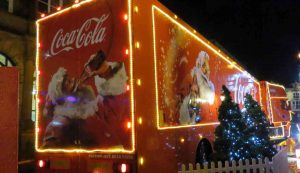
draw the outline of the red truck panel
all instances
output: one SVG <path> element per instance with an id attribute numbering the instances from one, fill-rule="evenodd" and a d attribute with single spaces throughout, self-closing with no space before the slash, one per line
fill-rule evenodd
<path id="1" fill-rule="evenodd" d="M 18 172 L 18 127 L 19 117 L 18 119 L 19 111 L 19 96 L 19 74 L 17 68 L 11 67 L 0 67 L 0 109 L 0 140 L 1 138 L 0 146 L 1 150 L 0 159 L 0 173 L 11 173 Z"/>

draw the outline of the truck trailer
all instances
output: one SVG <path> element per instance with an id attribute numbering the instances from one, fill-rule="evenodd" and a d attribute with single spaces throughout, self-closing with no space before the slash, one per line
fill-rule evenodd
<path id="1" fill-rule="evenodd" d="M 35 144 L 37 163 L 37 172 L 88 173 L 123 173 L 177 172 L 181 164 L 192 163 L 203 159 L 213 151 L 211 145 L 214 140 L 214 131 L 218 123 L 218 108 L 222 101 L 222 85 L 226 86 L 231 92 L 234 101 L 243 107 L 243 97 L 248 93 L 261 104 L 277 132 L 271 138 L 279 138 L 287 135 L 282 129 L 287 126 L 290 119 L 288 110 L 278 106 L 280 100 L 286 100 L 284 88 L 278 85 L 258 81 L 225 53 L 156 0 L 139 1 L 135 0 L 86 0 L 38 20 L 37 24 L 37 53 L 36 57 L 38 102 L 36 111 Z"/>

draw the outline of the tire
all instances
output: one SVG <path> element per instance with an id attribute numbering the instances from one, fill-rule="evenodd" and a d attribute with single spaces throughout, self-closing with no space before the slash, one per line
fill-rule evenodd
<path id="1" fill-rule="evenodd" d="M 196 150 L 196 163 L 200 163 L 201 165 L 207 162 L 210 162 L 211 158 L 210 160 L 210 156 L 212 153 L 212 147 L 210 143 L 207 139 L 202 139 L 199 143 Z"/>

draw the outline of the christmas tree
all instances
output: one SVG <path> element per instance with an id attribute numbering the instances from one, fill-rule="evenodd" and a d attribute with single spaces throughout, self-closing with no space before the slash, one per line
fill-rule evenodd
<path id="1" fill-rule="evenodd" d="M 266 157 L 270 158 L 276 154 L 276 150 L 274 149 L 269 137 L 268 129 L 266 128 L 270 126 L 270 124 L 264 113 L 261 109 L 260 105 L 254 100 L 250 94 L 246 94 L 244 102 L 244 108 L 242 113 L 244 121 L 246 125 L 245 134 L 246 141 L 245 142 L 249 148 L 249 152 L 247 156 L 245 157 L 250 158 L 260 158 L 262 159 Z"/>
<path id="2" fill-rule="evenodd" d="M 218 117 L 220 124 L 215 131 L 215 135 L 216 139 L 214 144 L 214 148 L 215 152 L 213 156 L 215 160 L 234 160 L 245 159 L 247 154 L 247 147 L 245 147 L 244 130 L 246 126 L 242 119 L 241 111 L 240 110 L 238 104 L 234 103 L 231 98 L 229 90 L 224 86 L 222 86 L 223 94 L 225 97 L 220 106 L 218 112 L 219 113 Z"/>

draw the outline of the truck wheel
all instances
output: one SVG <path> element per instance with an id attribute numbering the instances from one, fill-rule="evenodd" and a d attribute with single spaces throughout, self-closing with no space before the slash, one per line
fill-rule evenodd
<path id="1" fill-rule="evenodd" d="M 196 163 L 198 163 L 202 164 L 206 162 L 209 162 L 210 160 L 210 156 L 212 153 L 212 147 L 210 143 L 207 139 L 202 139 L 199 143 L 197 147 L 196 154 Z"/>

